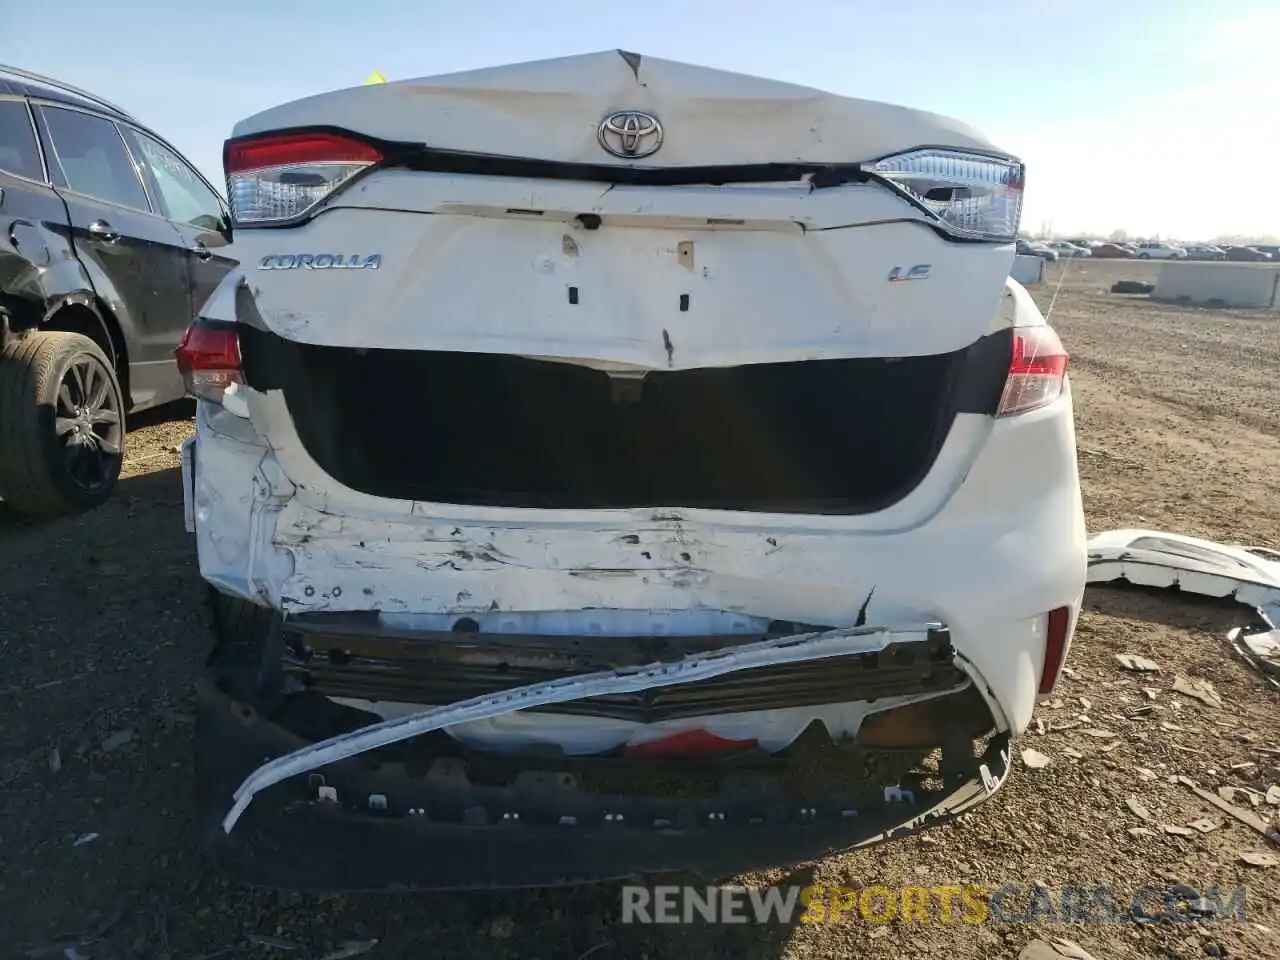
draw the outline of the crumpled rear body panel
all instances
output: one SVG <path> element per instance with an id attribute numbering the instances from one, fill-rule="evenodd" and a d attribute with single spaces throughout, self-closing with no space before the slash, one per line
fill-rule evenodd
<path id="1" fill-rule="evenodd" d="M 315 465 L 292 443 L 268 449 L 249 422 L 201 404 L 192 493 L 203 576 L 221 588 L 294 615 L 366 611 L 389 617 L 485 618 L 500 629 L 505 614 L 525 630 L 528 616 L 559 611 L 585 639 L 617 618 L 657 612 L 673 632 L 729 629 L 737 617 L 757 628 L 774 620 L 839 627 L 935 621 L 948 625 L 960 660 L 975 679 L 1001 727 L 1019 731 L 1030 722 L 1043 654 L 1046 611 L 1061 605 L 1077 609 L 1084 580 L 1084 538 L 1068 397 L 1061 408 L 1035 412 L 1015 424 L 972 418 L 987 442 L 958 490 L 926 483 L 894 510 L 871 517 L 778 516 L 690 510 L 536 511 L 383 501 L 309 482 Z M 794 737 L 822 707 L 786 716 L 760 715 L 760 736 L 780 743 Z M 529 736 L 523 716 L 508 729 L 497 724 L 456 731 L 488 745 Z M 571 718 L 558 737 L 581 746 L 594 719 Z M 855 730 L 863 708 L 844 717 L 833 707 L 832 729 Z M 617 732 L 600 727 L 604 740 L 617 743 Z"/>

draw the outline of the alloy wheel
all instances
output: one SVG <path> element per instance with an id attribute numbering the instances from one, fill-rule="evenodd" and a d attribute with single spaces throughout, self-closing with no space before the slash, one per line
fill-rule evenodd
<path id="1" fill-rule="evenodd" d="M 83 354 L 74 359 L 64 374 L 58 390 L 55 414 L 55 432 L 62 446 L 63 463 L 71 479 L 85 491 L 95 491 L 113 480 L 123 440 L 121 401 L 113 387 L 111 376 L 96 357 Z"/>

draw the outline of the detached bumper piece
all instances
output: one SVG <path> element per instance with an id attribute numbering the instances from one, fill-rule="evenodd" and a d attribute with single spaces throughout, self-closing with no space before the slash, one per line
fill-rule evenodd
<path id="1" fill-rule="evenodd" d="M 905 777 L 889 788 L 853 764 L 820 732 L 843 776 L 812 776 L 814 756 L 789 761 L 758 754 L 663 763 L 625 758 L 533 763 L 498 785 L 490 758 L 440 760 L 422 772 L 364 754 L 298 777 L 258 797 L 231 833 L 224 831 L 223 816 L 237 786 L 266 756 L 281 756 L 307 743 L 205 684 L 197 725 L 201 802 L 209 847 L 218 866 L 247 884 L 312 891 L 461 890 L 575 885 L 670 871 L 686 871 L 714 878 L 749 870 L 819 858 L 837 851 L 876 843 L 939 824 L 985 800 L 1004 782 L 1009 762 L 1007 734 L 995 735 L 977 757 L 969 753 L 966 776 L 934 790 Z M 694 781 L 711 786 L 709 795 L 661 795 L 660 784 Z M 608 791 L 609 780 L 647 783 L 655 796 Z"/>
<path id="2" fill-rule="evenodd" d="M 397 631 L 324 616 L 287 621 L 285 632 L 285 671 L 311 690 L 332 697 L 433 704 L 446 704 L 576 675 L 671 662 L 764 639 L 769 636 L 652 637 L 598 637 Z M 947 629 L 930 628 L 923 639 L 891 643 L 882 649 L 833 658 L 795 662 L 746 669 L 704 681 L 550 704 L 534 710 L 648 723 L 702 716 L 946 692 L 963 687 L 968 678 L 955 664 Z"/>
<path id="3" fill-rule="evenodd" d="M 250 883 L 294 889 L 469 889 L 577 884 L 677 870 L 712 876 L 809 859 L 911 832 L 962 812 L 995 792 L 1008 770 L 1008 737 L 998 733 L 977 750 L 973 738 L 948 736 L 936 771 L 918 768 L 919 752 L 870 751 L 850 742 L 835 743 L 817 723 L 781 755 L 759 751 L 684 759 L 617 755 L 572 758 L 521 753 L 510 757 L 470 751 L 454 743 L 424 761 L 390 747 L 421 743 L 451 724 L 527 709 L 556 709 L 594 700 L 599 710 L 705 709 L 705 703 L 738 703 L 740 690 L 766 701 L 770 695 L 743 680 L 756 671 L 777 678 L 799 676 L 800 703 L 820 688 L 819 680 L 797 668 L 817 666 L 849 678 L 851 668 L 875 675 L 881 666 L 912 671 L 911 694 L 936 675 L 952 678 L 947 632 L 937 624 L 897 629 L 867 627 L 763 638 L 505 638 L 516 653 L 539 662 L 547 678 L 312 741 L 273 720 L 268 700 L 261 711 L 210 682 L 201 685 L 197 735 L 197 769 L 202 811 L 215 856 L 223 867 Z M 977 693 L 967 680 L 956 690 L 939 694 L 938 704 L 955 699 L 958 712 Z M 554 646 L 575 641 L 589 648 L 581 662 Z M 578 672 L 602 660 L 623 662 L 613 669 Z M 878 691 L 905 680 L 860 680 Z M 831 702 L 846 702 L 863 695 L 844 688 Z M 485 637 L 478 655 L 491 656 L 496 638 Z"/>

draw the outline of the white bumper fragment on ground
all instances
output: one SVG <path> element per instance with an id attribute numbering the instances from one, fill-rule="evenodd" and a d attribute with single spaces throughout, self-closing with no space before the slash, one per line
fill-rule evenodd
<path id="1" fill-rule="evenodd" d="M 1177 534 L 1138 529 L 1101 532 L 1088 540 L 1088 583 L 1098 583 L 1123 580 L 1136 585 L 1178 589 L 1210 597 L 1230 598 L 1255 608 L 1271 630 L 1250 634 L 1239 628 L 1232 630 L 1227 638 L 1241 656 L 1274 686 L 1280 686 L 1280 609 L 1280 552 L 1271 549 L 1220 543 Z"/>
<path id="2" fill-rule="evenodd" d="M 257 793 L 292 777 L 374 750 L 455 724 L 491 718 L 519 710 L 599 696 L 623 694 L 711 679 L 741 670 L 879 651 L 894 643 L 923 642 L 942 625 L 925 623 L 896 628 L 862 627 L 780 637 L 696 655 L 674 661 L 557 679 L 428 709 L 323 740 L 265 763 L 248 776 L 234 794 L 234 804 L 222 822 L 225 833 L 230 833 Z"/>
<path id="3" fill-rule="evenodd" d="M 1224 544 L 1177 534 L 1138 529 L 1105 531 L 1089 538 L 1087 583 L 1099 583 L 1123 579 L 1135 585 L 1178 588 L 1185 591 L 1211 597 L 1231 598 L 1256 608 L 1273 627 L 1280 626 L 1280 553 L 1266 548 Z"/>

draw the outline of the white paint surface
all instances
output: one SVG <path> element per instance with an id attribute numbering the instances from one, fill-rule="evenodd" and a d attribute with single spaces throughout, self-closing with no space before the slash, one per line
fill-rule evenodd
<path id="1" fill-rule="evenodd" d="M 853 163 L 924 145 L 950 145 L 988 151 L 996 149 L 983 135 L 957 120 L 899 106 L 833 95 L 819 90 L 737 73 L 644 56 L 635 72 L 616 50 L 602 52 L 359 87 L 322 94 L 269 109 L 237 124 L 234 135 L 319 124 L 336 126 L 395 141 L 424 142 L 439 149 L 564 161 L 623 165 L 597 145 L 597 126 L 606 115 L 615 110 L 645 110 L 657 116 L 666 131 L 662 149 L 642 162 L 648 167 L 788 162 Z"/>

